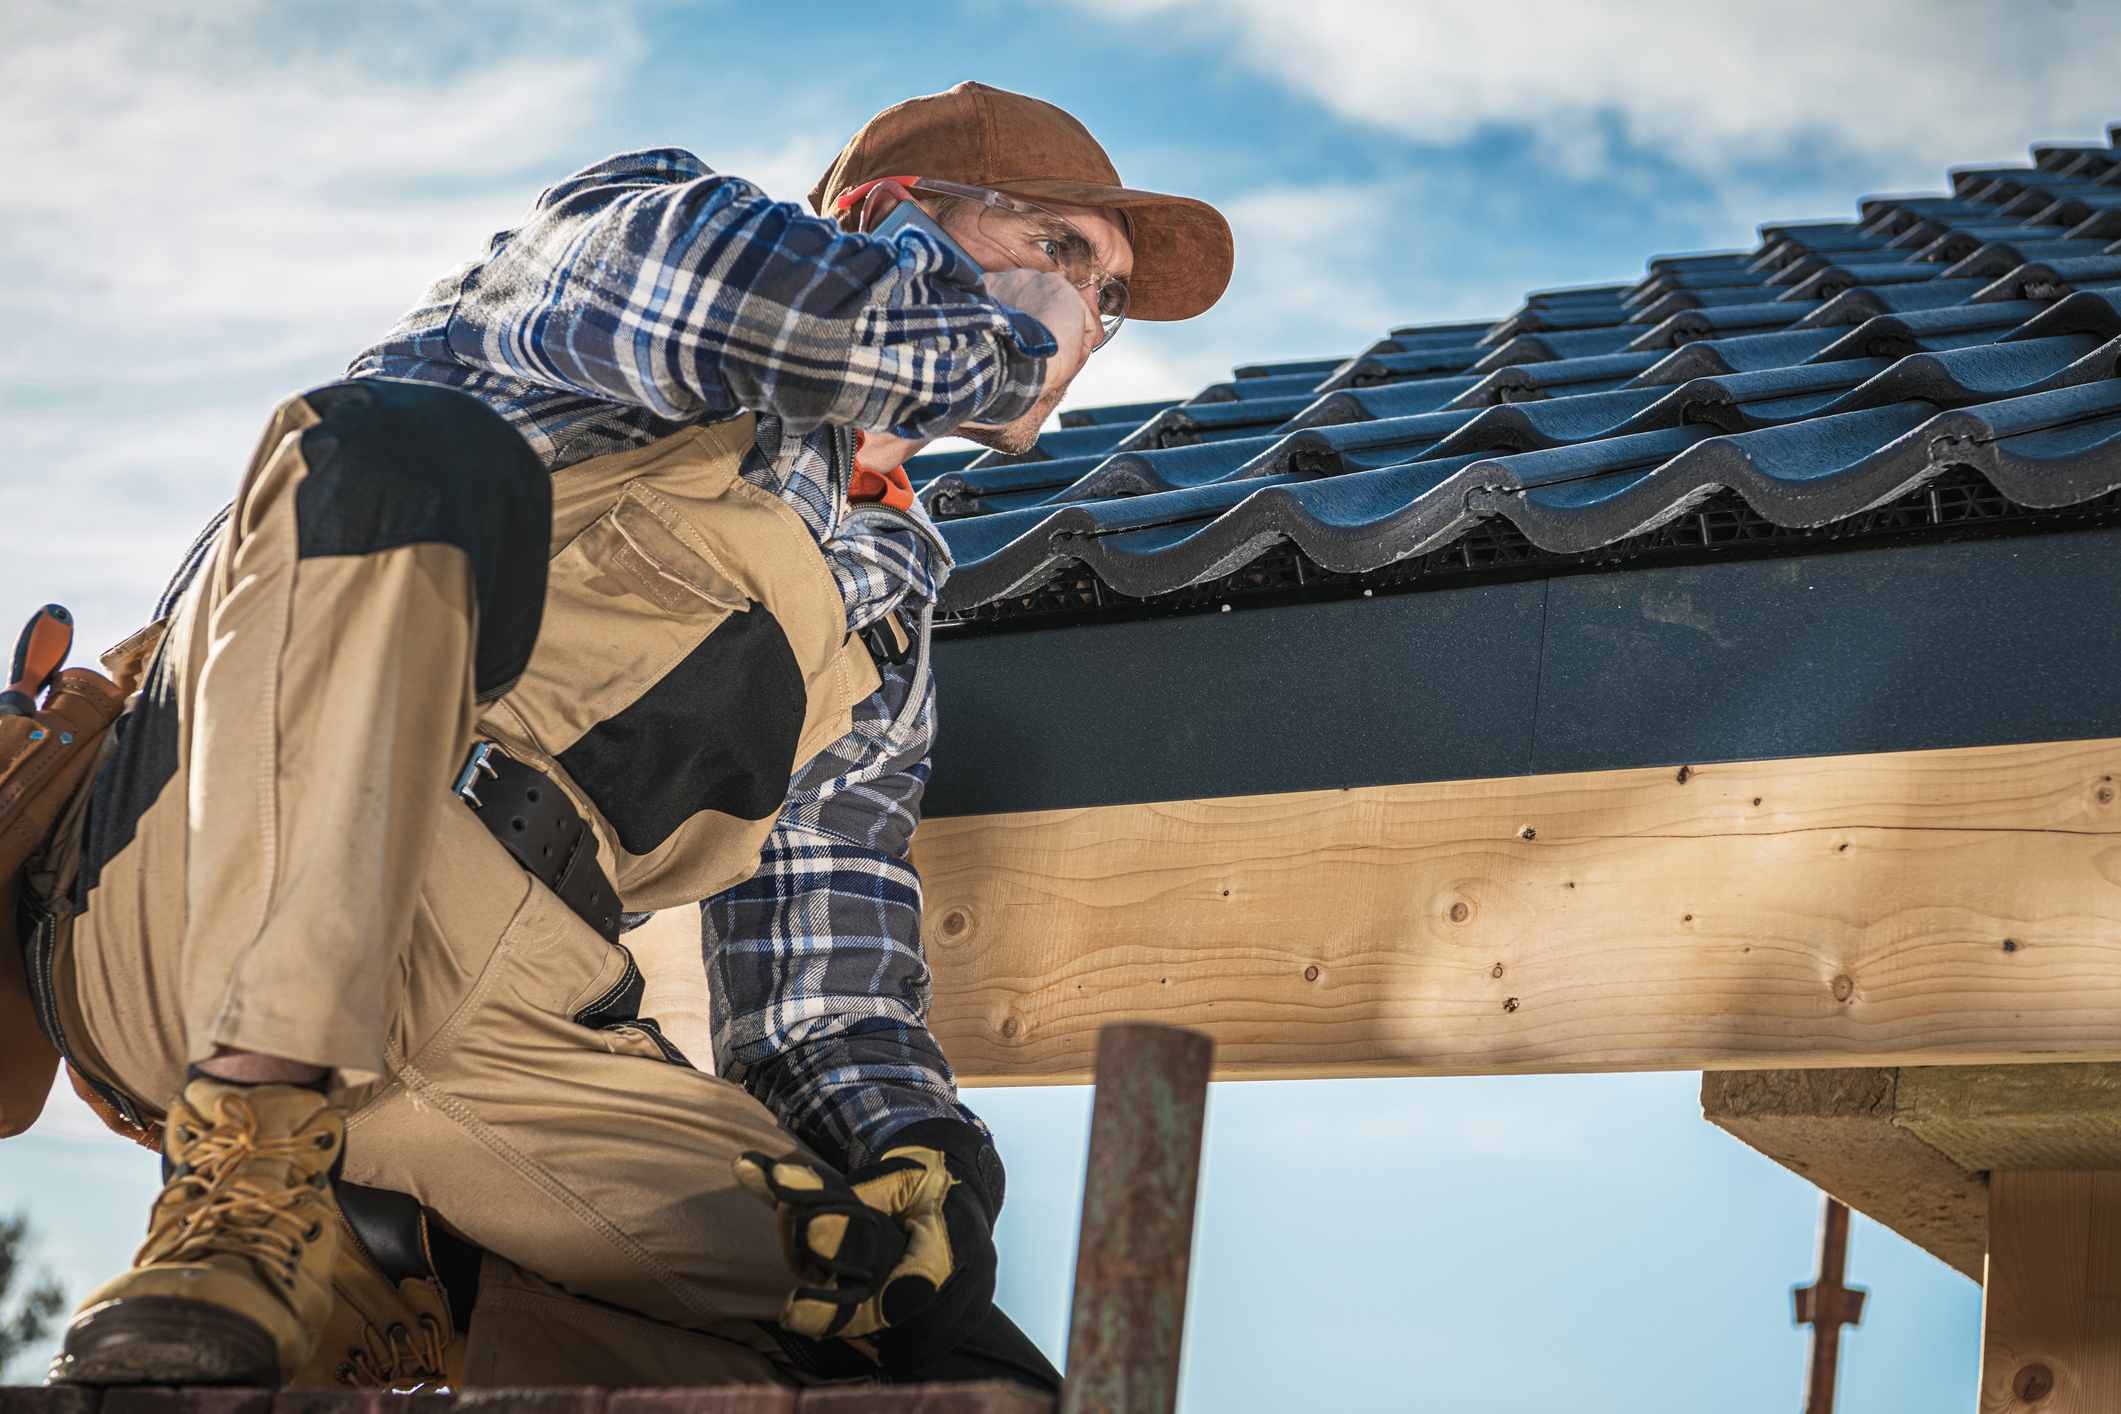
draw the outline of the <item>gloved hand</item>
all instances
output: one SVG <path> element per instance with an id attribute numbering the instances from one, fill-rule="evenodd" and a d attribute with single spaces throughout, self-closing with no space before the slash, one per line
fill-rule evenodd
<path id="1" fill-rule="evenodd" d="M 913 1369 L 941 1359 L 983 1319 L 991 1306 L 997 1268 L 991 1230 L 1004 1198 L 1005 1174 L 991 1142 L 976 1127 L 954 1118 L 923 1121 L 895 1134 L 881 1157 L 842 1176 L 823 1165 L 747 1152 L 734 1161 L 736 1178 L 775 1211 L 784 1256 L 801 1282 L 785 1302 L 779 1324 L 803 1337 L 844 1339 L 888 1369 Z"/>

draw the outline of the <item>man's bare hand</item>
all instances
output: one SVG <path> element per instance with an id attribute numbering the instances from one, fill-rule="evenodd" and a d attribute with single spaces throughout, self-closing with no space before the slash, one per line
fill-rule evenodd
<path id="1" fill-rule="evenodd" d="M 1062 387 L 1072 381 L 1102 337 L 1102 330 L 1089 299 L 1059 274 L 1019 269 L 987 274 L 984 280 L 988 294 L 998 302 L 1034 317 L 1051 332 L 1059 347 L 1057 353 L 1049 358 L 1046 374 L 1047 388 Z"/>

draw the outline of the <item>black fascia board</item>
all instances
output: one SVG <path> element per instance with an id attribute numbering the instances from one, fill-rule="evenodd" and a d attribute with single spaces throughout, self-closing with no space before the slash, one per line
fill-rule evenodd
<path id="1" fill-rule="evenodd" d="M 939 817 L 1464 779 L 2121 736 L 2121 526 L 2075 531 L 1473 584 L 1454 589 L 940 640 L 934 655 L 945 728 L 937 739 L 924 813 Z"/>

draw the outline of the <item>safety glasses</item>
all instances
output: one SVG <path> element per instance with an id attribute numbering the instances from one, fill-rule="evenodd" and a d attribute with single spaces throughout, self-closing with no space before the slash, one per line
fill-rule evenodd
<path id="1" fill-rule="evenodd" d="M 838 209 L 847 209 L 868 196 L 882 181 L 895 183 L 917 193 L 955 198 L 973 207 L 980 237 L 1003 252 L 1020 268 L 1059 274 L 1090 295 L 1103 331 L 1099 346 L 1109 342 L 1126 319 L 1127 279 L 1106 269 L 1089 238 L 1070 219 L 1038 203 L 980 187 L 920 176 L 886 177 L 858 186 L 838 199 Z M 1124 228 L 1124 213 L 1114 212 Z"/>

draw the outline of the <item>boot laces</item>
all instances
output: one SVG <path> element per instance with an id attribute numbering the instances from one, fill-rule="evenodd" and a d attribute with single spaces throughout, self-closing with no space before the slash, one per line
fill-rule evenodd
<path id="1" fill-rule="evenodd" d="M 445 1383 L 447 1377 L 444 1366 L 448 1339 L 436 1318 L 423 1313 L 417 1317 L 417 1330 L 395 1323 L 386 1331 L 365 1320 L 362 1325 L 362 1345 L 349 1350 L 348 1360 L 335 1371 L 340 1383 L 351 1387 L 415 1392 Z"/>
<path id="2" fill-rule="evenodd" d="M 323 1234 L 321 1170 L 289 1183 L 262 1183 L 255 1173 L 259 1162 L 283 1162 L 297 1176 L 333 1143 L 330 1134 L 312 1132 L 270 1137 L 260 1136 L 255 1111 L 240 1096 L 223 1097 L 213 1126 L 190 1141 L 159 1202 L 186 1210 L 172 1228 L 151 1235 L 135 1257 L 135 1265 L 186 1262 L 225 1252 L 246 1257 L 286 1287 L 292 1287 L 305 1245 Z"/>

